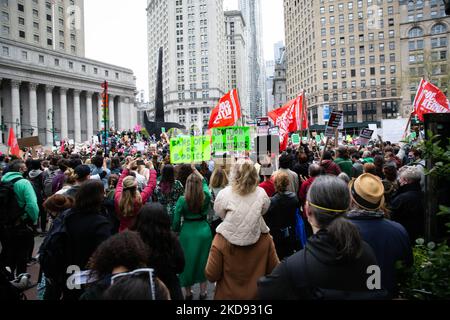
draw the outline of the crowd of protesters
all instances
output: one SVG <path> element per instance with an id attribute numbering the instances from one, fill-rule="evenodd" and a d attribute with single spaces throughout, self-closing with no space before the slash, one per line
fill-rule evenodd
<path id="1" fill-rule="evenodd" d="M 9 294 L 6 288 L 14 278 L 27 272 L 27 265 L 32 261 L 35 236 L 45 237 L 37 258 L 40 264 L 39 295 L 44 300 L 151 299 L 192 300 L 193 296 L 192 286 L 200 284 L 200 300 L 208 299 L 207 280 L 215 284 L 215 299 L 302 299 L 360 297 L 370 299 L 397 298 L 396 262 L 413 263 L 411 246 L 416 239 L 424 235 L 424 165 L 420 150 L 386 143 L 376 143 L 360 148 L 344 145 L 320 152 L 313 142 L 290 147 L 278 157 L 278 170 L 266 163 L 255 163 L 250 156 L 236 161 L 232 166 L 216 161 L 173 166 L 170 162 L 169 139 L 164 133 L 160 139 L 142 139 L 146 148 L 138 152 L 136 145 L 140 136 L 130 132 L 112 136 L 107 154 L 100 144 L 78 148 L 66 144 L 50 155 L 36 159 L 25 153 L 25 160 L 4 156 L 0 157 L 2 185 L 11 184 L 17 201 L 15 221 L 1 220 L 0 233 L 1 298 Z M 368 268 L 375 265 L 380 267 L 382 288 L 374 291 L 367 288 Z M 70 266 L 76 266 L 87 274 L 76 289 L 67 286 Z M 307 235 L 307 241 L 301 241 L 300 232 Z"/>

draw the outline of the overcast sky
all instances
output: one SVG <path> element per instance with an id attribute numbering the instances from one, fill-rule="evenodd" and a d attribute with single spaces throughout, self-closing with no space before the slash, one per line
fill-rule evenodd
<path id="1" fill-rule="evenodd" d="M 146 6 L 147 0 L 85 0 L 85 9 L 86 57 L 132 69 L 137 77 L 137 89 L 148 91 L 147 52 L 147 29 Z M 273 45 L 284 38 L 283 0 L 261 0 L 263 9 L 263 37 L 265 60 L 273 60 Z M 225 9 L 238 9 L 238 0 L 225 0 Z"/>

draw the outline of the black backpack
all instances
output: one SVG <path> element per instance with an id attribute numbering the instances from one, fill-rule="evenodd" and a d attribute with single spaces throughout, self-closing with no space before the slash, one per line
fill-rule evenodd
<path id="1" fill-rule="evenodd" d="M 64 281 L 67 269 L 69 257 L 68 247 L 69 235 L 66 226 L 66 218 L 71 215 L 72 211 L 68 210 L 63 213 L 55 219 L 51 228 L 43 242 L 39 250 L 39 261 L 41 269 L 46 277 L 57 283 Z"/>
<path id="2" fill-rule="evenodd" d="M 16 226 L 20 223 L 20 219 L 25 213 L 25 207 L 20 207 L 14 189 L 14 184 L 23 178 L 19 177 L 9 182 L 0 182 L 0 206 L 1 210 L 0 217 L 0 228 L 10 228 Z"/>

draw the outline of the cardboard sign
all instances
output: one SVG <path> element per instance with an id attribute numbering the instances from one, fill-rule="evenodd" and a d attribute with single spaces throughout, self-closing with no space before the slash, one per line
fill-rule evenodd
<path id="1" fill-rule="evenodd" d="M 41 144 L 38 136 L 34 137 L 30 137 L 21 139 L 17 139 L 18 144 L 20 149 L 27 148 L 35 147 L 36 146 L 40 146 Z"/>
<path id="2" fill-rule="evenodd" d="M 212 132 L 212 152 L 234 152 L 251 151 L 251 144 L 250 127 L 227 127 L 225 128 L 214 128 Z"/>

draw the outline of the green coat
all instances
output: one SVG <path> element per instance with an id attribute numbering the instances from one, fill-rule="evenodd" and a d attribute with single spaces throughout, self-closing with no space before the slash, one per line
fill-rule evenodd
<path id="1" fill-rule="evenodd" d="M 349 178 L 352 178 L 352 174 L 353 162 L 349 159 L 337 158 L 334 162 L 340 167 L 341 171 L 347 174 Z"/>
<path id="2" fill-rule="evenodd" d="M 185 257 L 186 264 L 183 273 L 179 275 L 181 287 L 189 287 L 197 283 L 201 283 L 206 281 L 205 270 L 212 242 L 212 236 L 210 227 L 207 221 L 207 215 L 211 199 L 211 195 L 206 181 L 204 179 L 203 184 L 203 189 L 205 197 L 201 213 L 192 213 L 189 209 L 184 196 L 180 197 L 176 205 L 173 218 L 173 223 L 172 228 L 175 232 L 179 232 L 179 238 Z M 189 220 L 199 220 L 197 221 L 187 221 Z M 181 223 L 182 217 L 184 222 Z"/>
<path id="3" fill-rule="evenodd" d="M 39 213 L 39 207 L 38 207 L 36 194 L 32 185 L 28 180 L 22 179 L 14 184 L 14 191 L 16 195 L 19 206 L 24 207 L 26 213 L 23 218 L 24 220 L 28 216 L 35 225 L 38 219 Z M 2 177 L 2 182 L 6 183 L 18 178 L 22 177 L 22 174 L 18 172 L 9 172 Z"/>

